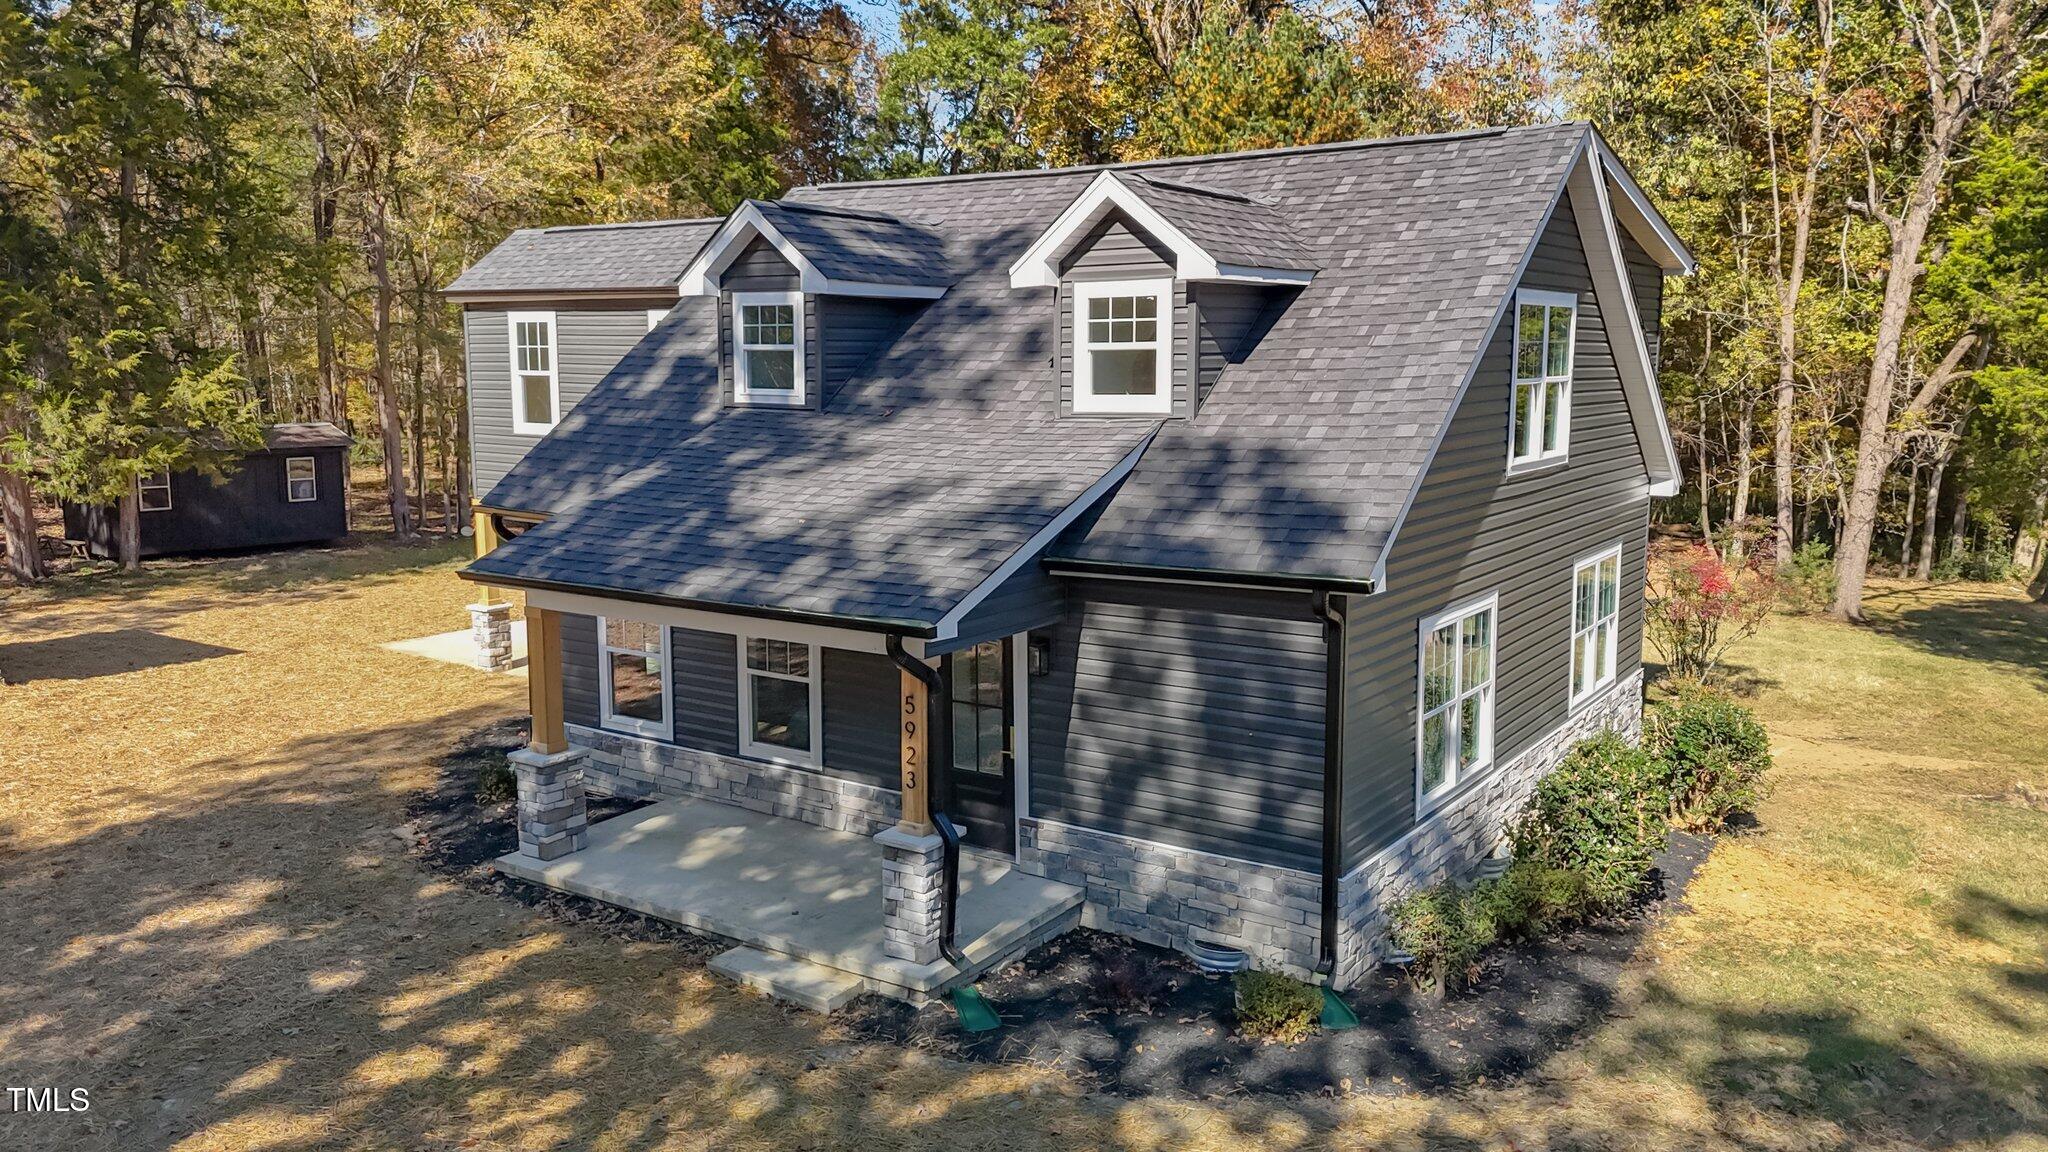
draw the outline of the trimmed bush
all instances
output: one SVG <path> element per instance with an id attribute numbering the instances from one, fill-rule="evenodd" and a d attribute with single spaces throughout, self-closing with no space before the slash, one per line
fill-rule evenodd
<path id="1" fill-rule="evenodd" d="M 493 805 L 512 799 L 516 792 L 516 776 L 509 763 L 501 758 L 494 758 L 478 768 L 474 797 L 479 805 Z"/>
<path id="2" fill-rule="evenodd" d="M 1448 882 L 1412 893 L 1390 908 L 1391 938 L 1397 947 L 1415 957 L 1408 970 L 1411 980 L 1441 996 L 1448 987 L 1468 985 L 1477 974 L 1477 958 L 1496 939 L 1488 909 L 1475 891 L 1465 891 Z"/>
<path id="3" fill-rule="evenodd" d="M 1661 786 L 1666 795 L 1669 821 L 1683 831 L 1719 832 L 1733 813 L 1752 810 L 1766 794 L 1764 775 L 1772 765 L 1768 734 L 1750 710 L 1723 693 L 1707 688 L 1692 686 L 1680 688 L 1672 698 L 1651 708 L 1645 722 L 1645 743 L 1663 775 Z"/>
<path id="4" fill-rule="evenodd" d="M 1645 887 L 1653 856 L 1663 845 L 1668 797 L 1663 784 L 1663 771 L 1650 755 L 1612 733 L 1604 733 L 1575 746 L 1558 768 L 1541 780 L 1524 810 L 1509 827 L 1509 838 L 1516 858 L 1534 865 L 1577 873 L 1586 882 L 1586 908 L 1590 914 L 1615 913 L 1627 907 Z"/>
<path id="5" fill-rule="evenodd" d="M 1504 941 L 1536 939 L 1580 921 L 1591 911 L 1589 886 L 1579 873 L 1527 860 L 1518 860 L 1498 879 L 1478 884 L 1473 895 L 1495 938 Z"/>
<path id="6" fill-rule="evenodd" d="M 1837 589 L 1837 580 L 1831 548 L 1824 540 L 1809 540 L 1796 551 L 1783 575 L 1787 589 L 1786 602 L 1797 610 L 1810 613 L 1824 612 L 1832 605 Z"/>
<path id="7" fill-rule="evenodd" d="M 1323 1000 L 1321 989 L 1280 975 L 1253 970 L 1238 973 L 1235 978 L 1238 1030 L 1244 1036 L 1292 1043 L 1318 1032 Z"/>

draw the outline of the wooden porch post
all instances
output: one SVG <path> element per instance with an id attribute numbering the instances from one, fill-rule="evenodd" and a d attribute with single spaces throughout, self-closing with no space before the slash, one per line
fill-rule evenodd
<path id="1" fill-rule="evenodd" d="M 529 607 L 527 615 L 528 673 L 532 731 L 529 747 L 535 752 L 550 755 L 569 751 L 564 729 L 563 706 L 560 617 L 558 611 Z"/>
<path id="2" fill-rule="evenodd" d="M 500 542 L 490 513 L 476 509 L 473 513 L 473 532 L 476 558 L 480 559 L 496 548 Z M 490 585 L 481 585 L 479 604 L 498 604 L 501 593 Z"/>
<path id="3" fill-rule="evenodd" d="M 929 693 L 924 683 L 908 671 L 900 671 L 901 695 L 901 817 L 898 828 L 918 836 L 931 834 L 935 829 L 930 820 L 928 763 L 931 744 L 929 736 Z"/>

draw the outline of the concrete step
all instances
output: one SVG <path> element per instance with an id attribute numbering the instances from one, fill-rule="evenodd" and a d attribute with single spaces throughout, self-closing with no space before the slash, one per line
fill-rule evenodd
<path id="1" fill-rule="evenodd" d="M 822 1013 L 835 1011 L 862 993 L 865 984 L 859 975 L 803 960 L 742 946 L 734 948 L 714 958 L 708 966 L 712 972 L 778 999 Z"/>

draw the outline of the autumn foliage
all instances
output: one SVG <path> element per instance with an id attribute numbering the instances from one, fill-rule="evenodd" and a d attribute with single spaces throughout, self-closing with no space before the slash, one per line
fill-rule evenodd
<path id="1" fill-rule="evenodd" d="M 1652 566 L 1644 635 L 1666 664 L 1672 678 L 1703 682 L 1713 675 L 1729 647 L 1759 630 L 1777 600 L 1778 583 L 1767 561 L 1760 556 L 1746 561 L 1728 561 L 1711 547 L 1697 544 L 1675 559 Z"/>

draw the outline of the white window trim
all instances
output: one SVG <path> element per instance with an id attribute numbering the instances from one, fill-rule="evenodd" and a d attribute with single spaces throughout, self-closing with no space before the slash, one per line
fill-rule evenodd
<path id="1" fill-rule="evenodd" d="M 1577 294 L 1533 289 L 1517 290 L 1514 303 L 1514 323 L 1509 355 L 1510 385 L 1508 396 L 1508 471 L 1513 474 L 1545 468 L 1566 462 L 1569 456 L 1573 386 L 1576 355 L 1576 327 L 1580 304 Z M 1521 312 L 1524 305 L 1569 308 L 1572 315 L 1567 338 L 1567 362 L 1562 377 L 1548 373 L 1548 346 L 1546 342 L 1542 374 L 1525 380 L 1519 373 L 1519 350 L 1521 342 Z M 1562 383 L 1563 408 L 1557 448 L 1546 452 L 1539 447 L 1535 454 L 1517 457 L 1521 431 L 1516 416 L 1515 394 L 1524 383 L 1536 386 L 1531 408 L 1532 424 L 1540 430 L 1544 422 L 1544 409 L 1547 402 L 1548 384 L 1554 380 Z"/>
<path id="2" fill-rule="evenodd" d="M 1574 565 L 1568 610 L 1571 615 L 1571 627 L 1567 650 L 1568 671 L 1567 682 L 1569 703 L 1575 708 L 1588 701 L 1614 682 L 1618 673 L 1618 658 L 1616 653 L 1619 637 L 1619 620 L 1621 612 L 1621 595 L 1622 545 L 1618 542 L 1597 553 L 1580 560 Z M 1574 692 L 1571 687 L 1577 674 L 1578 640 L 1582 633 L 1588 633 L 1603 626 L 1611 630 L 1606 650 L 1606 666 L 1602 673 L 1590 680 L 1583 692 Z M 1576 612 L 1576 592 L 1579 575 L 1588 568 L 1595 568 L 1595 623 L 1582 631 L 1578 626 Z M 1616 599 L 1614 615 L 1604 619 L 1598 618 L 1598 583 L 1597 566 L 1610 558 L 1616 562 Z"/>
<path id="3" fill-rule="evenodd" d="M 819 644 L 803 641 L 809 650 L 810 677 L 806 678 L 752 669 L 748 661 L 747 648 L 749 639 L 782 639 L 773 635 L 741 633 L 737 635 L 738 698 L 739 702 L 738 737 L 742 754 L 757 759 L 804 768 L 817 768 L 822 762 L 822 734 L 824 723 L 822 704 L 822 649 Z M 757 675 L 809 684 L 810 746 L 808 751 L 787 748 L 781 745 L 756 743 L 752 737 L 754 725 L 752 678 Z"/>
<path id="4" fill-rule="evenodd" d="M 294 456 L 286 458 L 285 473 L 287 502 L 292 503 L 317 502 L 318 497 L 317 459 L 311 456 Z M 295 479 L 292 474 L 293 466 L 302 462 L 308 466 L 309 474 L 305 478 L 312 486 L 312 494 L 304 497 L 293 496 L 293 486 Z"/>
<path id="5" fill-rule="evenodd" d="M 671 650 L 671 631 L 667 626 L 656 625 L 660 640 L 662 718 L 658 723 L 614 714 L 612 710 L 613 695 L 611 655 L 615 652 L 633 653 L 639 650 L 614 648 L 608 644 L 607 618 L 600 615 L 597 619 L 597 641 L 599 672 L 599 704 L 600 726 L 606 729 L 672 740 L 673 722 L 673 683 L 674 669 Z M 652 623 L 633 619 L 633 623 Z"/>
<path id="6" fill-rule="evenodd" d="M 560 379 L 559 337 L 555 312 L 551 311 L 508 311 L 507 316 L 508 381 L 511 391 L 512 429 L 515 434 L 542 435 L 552 430 L 562 415 Z M 525 392 L 519 381 L 520 373 L 518 361 L 518 326 L 522 323 L 545 323 L 547 334 L 551 419 L 545 422 L 529 420 L 525 408 Z"/>
<path id="7" fill-rule="evenodd" d="M 1174 281 L 1170 279 L 1145 279 L 1141 280 L 1074 281 L 1072 310 L 1073 356 L 1073 389 L 1072 410 L 1078 414 L 1170 414 L 1172 410 Z M 1125 295 L 1157 295 L 1160 301 L 1156 345 L 1156 384 L 1154 396 L 1099 397 L 1092 389 L 1092 348 L 1087 337 L 1087 304 L 1091 299 Z M 1110 347 L 1133 350 L 1143 345 L 1121 344 Z"/>
<path id="8" fill-rule="evenodd" d="M 800 292 L 782 291 L 778 292 L 737 292 L 733 294 L 731 315 L 733 358 L 734 396 L 737 403 L 770 406 L 801 406 L 806 403 L 807 387 L 804 295 Z M 788 392 L 777 390 L 755 392 L 749 389 L 746 352 L 749 347 L 744 341 L 743 309 L 750 305 L 788 305 L 792 306 L 794 349 L 794 389 Z M 757 347 L 780 349 L 782 345 L 761 345 Z"/>
<path id="9" fill-rule="evenodd" d="M 1415 807 L 1418 821 L 1430 815 L 1436 808 L 1460 792 L 1468 781 L 1481 775 L 1493 764 L 1495 725 L 1499 693 L 1497 666 L 1502 637 L 1497 593 L 1490 593 L 1421 619 L 1418 626 L 1415 701 L 1413 774 Z M 1454 762 L 1438 790 L 1426 794 L 1422 785 L 1425 747 L 1427 641 L 1430 634 L 1443 624 L 1482 612 L 1491 613 L 1493 622 L 1487 674 L 1488 694 L 1483 704 L 1483 731 L 1479 753 L 1470 768 L 1461 768 Z M 1461 690 L 1447 707 L 1455 712 L 1457 702 L 1465 693 Z M 1462 653 L 1454 653 L 1454 661 L 1461 663 Z"/>
<path id="10" fill-rule="evenodd" d="M 170 470 L 166 468 L 146 476 L 137 475 L 136 482 L 137 507 L 139 513 L 158 513 L 173 510 L 173 502 Z M 164 501 L 161 507 L 148 507 L 143 500 L 143 491 L 160 489 L 163 493 Z M 161 483 L 152 482 L 161 476 Z"/>

